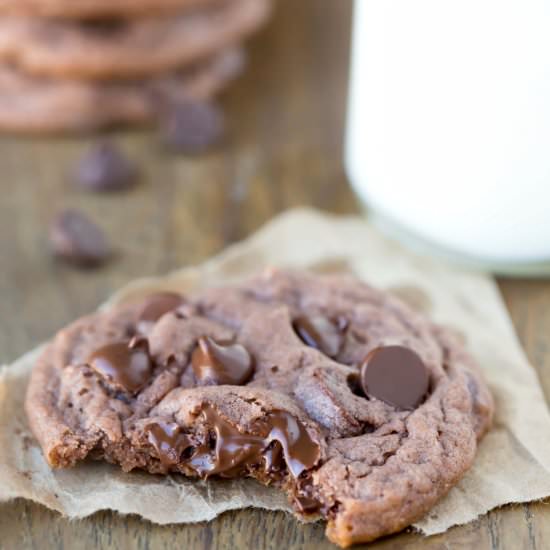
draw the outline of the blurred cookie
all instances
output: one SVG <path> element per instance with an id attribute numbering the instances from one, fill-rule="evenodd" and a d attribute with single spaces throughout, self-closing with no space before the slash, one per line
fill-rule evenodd
<path id="1" fill-rule="evenodd" d="M 235 43 L 261 26 L 270 14 L 271 0 L 224 0 L 214 5 L 169 17 L 130 20 L 81 22 L 32 18 L 0 17 L 0 60 L 11 63 L 27 73 L 43 76 L 95 79 L 104 78 L 139 78 L 178 69 L 198 60 L 212 55 L 227 46 Z"/>
<path id="2" fill-rule="evenodd" d="M 212 3 L 216 0 L 86 0 L 0 0 L 0 14 L 79 19 L 91 19 L 121 17 L 137 17 L 171 13 L 180 10 L 198 6 L 203 6 Z"/>
<path id="3" fill-rule="evenodd" d="M 244 65 L 244 53 L 239 49 L 230 49 L 183 71 L 143 80 L 90 82 L 67 79 L 63 80 L 31 77 L 8 66 L 0 66 L 0 130 L 36 133 L 82 132 L 123 123 L 128 124 L 139 124 L 154 120 L 162 111 L 164 107 L 188 100 L 209 98 L 222 89 L 230 81 L 240 74 Z"/>

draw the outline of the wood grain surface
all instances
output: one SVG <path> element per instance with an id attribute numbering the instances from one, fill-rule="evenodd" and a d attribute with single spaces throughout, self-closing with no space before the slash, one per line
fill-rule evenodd
<path id="1" fill-rule="evenodd" d="M 280 0 L 272 25 L 250 43 L 251 58 L 248 72 L 222 99 L 230 125 L 230 134 L 221 148 L 205 156 L 186 158 L 163 154 L 153 132 L 116 133 L 110 136 L 141 162 L 143 172 L 140 186 L 129 192 L 110 195 L 90 195 L 72 188 L 66 175 L 89 139 L 42 139 L 0 138 L 0 361 L 8 362 L 49 336 L 72 319 L 93 309 L 119 287 L 137 276 L 163 273 L 171 269 L 199 262 L 249 234 L 275 214 L 292 206 L 311 205 L 341 214 L 359 211 L 342 171 L 341 154 L 345 107 L 351 4 L 349 0 Z M 322 524 L 302 525 L 286 514 L 249 510 L 228 513 L 207 524 L 159 527 L 133 517 L 121 517 L 107 511 L 81 521 L 68 521 L 38 505 L 22 501 L 0 505 L 0 549 L 36 548 L 183 549 L 311 549 L 334 548 L 324 537 Z M 545 549 L 550 547 L 550 507 L 545 503 L 504 507 L 475 522 L 427 539 L 409 531 L 368 546 L 375 549 L 407 548 Z M 52 261 L 47 248 L 46 227 L 55 210 L 67 206 L 81 207 L 105 228 L 117 249 L 117 257 L 105 268 L 89 272 L 78 271 Z M 504 279 L 500 284 L 520 338 L 541 378 L 546 396 L 550 398 L 550 282 Z"/>

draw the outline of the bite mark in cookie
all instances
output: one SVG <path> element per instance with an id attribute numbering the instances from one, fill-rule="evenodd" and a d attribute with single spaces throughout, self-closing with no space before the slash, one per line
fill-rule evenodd
<path id="1" fill-rule="evenodd" d="M 157 294 L 139 303 L 119 306 L 80 320 L 59 333 L 36 364 L 28 390 L 26 408 L 32 428 L 52 466 L 67 468 L 88 457 L 120 464 L 124 470 L 143 469 L 153 473 L 177 472 L 190 477 L 251 477 L 284 490 L 298 515 L 321 514 L 328 522 L 328 538 L 344 547 L 400 530 L 422 516 L 458 481 L 474 460 L 477 443 L 489 427 L 494 403 L 475 365 L 463 348 L 446 332 L 384 292 L 378 291 L 346 275 L 319 276 L 273 270 L 235 287 L 210 289 L 183 297 L 178 294 Z M 139 335 L 129 343 L 128 334 Z"/>

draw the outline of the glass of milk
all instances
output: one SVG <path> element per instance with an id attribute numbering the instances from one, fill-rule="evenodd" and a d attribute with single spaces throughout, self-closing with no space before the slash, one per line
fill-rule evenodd
<path id="1" fill-rule="evenodd" d="M 550 259 L 550 0 L 355 0 L 350 90 L 345 159 L 348 176 L 356 192 L 374 214 L 399 233 L 415 236 L 417 242 L 429 242 L 450 253 L 505 271 L 527 271 L 536 263 L 535 270 Z"/>

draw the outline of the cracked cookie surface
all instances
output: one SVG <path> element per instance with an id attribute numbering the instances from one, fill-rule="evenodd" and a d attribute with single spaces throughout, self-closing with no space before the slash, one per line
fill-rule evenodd
<path id="1" fill-rule="evenodd" d="M 184 296 L 172 293 L 153 295 L 143 302 L 120 306 L 82 318 L 58 333 L 33 370 L 25 404 L 30 424 L 51 466 L 68 467 L 89 456 L 118 464 L 127 471 L 138 468 L 155 473 L 179 472 L 193 478 L 250 476 L 286 490 L 297 515 L 319 514 L 328 520 L 327 537 L 342 546 L 367 541 L 402 529 L 423 515 L 456 483 L 473 462 L 477 444 L 490 425 L 494 404 L 473 360 L 450 335 L 385 292 L 378 291 L 352 277 L 271 270 L 239 285 L 227 288 L 214 288 Z M 399 361 L 387 362 L 396 349 Z"/>

